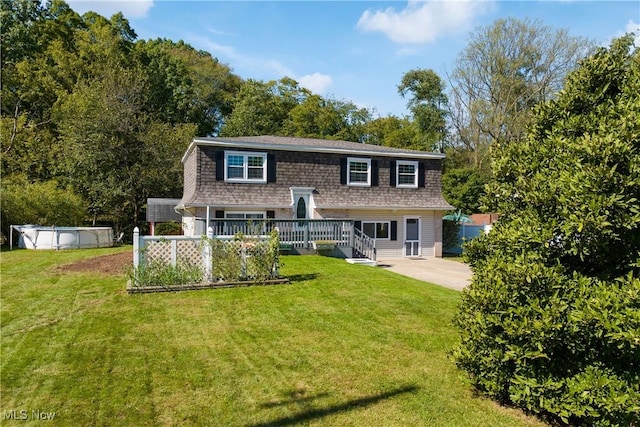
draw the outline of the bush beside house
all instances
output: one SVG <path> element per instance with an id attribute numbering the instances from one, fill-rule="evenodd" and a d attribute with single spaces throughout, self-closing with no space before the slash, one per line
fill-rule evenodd
<path id="1" fill-rule="evenodd" d="M 537 108 L 527 141 L 517 146 L 499 146 L 494 167 L 496 182 L 489 187 L 487 200 L 502 216 L 491 232 L 467 243 L 465 253 L 474 273 L 472 284 L 463 292 L 461 308 L 456 320 L 462 340 L 454 354 L 459 367 L 467 371 L 477 389 L 497 399 L 547 417 L 558 424 L 609 426 L 637 426 L 640 419 L 640 120 L 640 49 L 633 47 L 633 38 L 627 35 L 583 61 L 579 69 L 569 76 L 565 88 L 556 99 Z"/>

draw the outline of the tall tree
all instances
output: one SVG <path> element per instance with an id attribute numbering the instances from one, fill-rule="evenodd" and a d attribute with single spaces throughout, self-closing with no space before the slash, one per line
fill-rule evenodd
<path id="1" fill-rule="evenodd" d="M 54 117 L 60 125 L 60 135 L 64 145 L 64 157 L 66 161 L 67 178 L 78 193 L 82 194 L 89 203 L 94 220 L 109 221 L 118 229 L 130 230 L 141 221 L 141 207 L 149 196 L 176 196 L 180 193 L 182 181 L 180 159 L 189 142 L 195 135 L 195 125 L 172 125 L 156 121 L 144 108 L 147 82 L 141 70 L 113 68 L 98 78 L 78 84 L 73 93 L 63 98 L 56 106 Z"/>
<path id="2" fill-rule="evenodd" d="M 84 28 L 83 20 L 62 1 L 55 0 L 43 6 L 40 2 L 25 0 L 1 1 L 0 8 L 2 23 L 2 49 L 1 124 L 0 143 L 2 147 L 2 172 L 6 175 L 15 172 L 26 172 L 29 179 L 50 179 L 55 173 L 57 150 L 55 142 L 55 125 L 51 122 L 50 110 L 57 99 L 58 93 L 67 89 L 60 78 L 62 73 L 55 62 L 59 52 L 67 52 L 74 44 L 75 32 Z"/>
<path id="3" fill-rule="evenodd" d="M 374 119 L 368 122 L 366 126 L 367 132 L 366 143 L 401 148 L 406 148 L 410 149 L 419 146 L 419 130 L 413 121 L 406 117 L 401 118 L 394 116 L 388 116 Z"/>
<path id="4" fill-rule="evenodd" d="M 148 196 L 175 197 L 181 193 L 182 168 L 179 161 L 186 146 L 196 133 L 196 128 L 212 134 L 228 110 L 229 100 L 239 79 L 209 55 L 182 43 L 164 42 L 135 44 L 136 34 L 122 14 L 117 14 L 108 19 L 94 12 L 88 12 L 81 17 L 60 0 L 46 3 L 16 0 L 2 3 L 3 43 L 12 43 L 3 57 L 2 114 L 1 122 L 2 170 L 4 178 L 21 173 L 28 182 L 57 180 L 61 188 L 72 188 L 85 199 L 94 220 L 107 221 L 121 229 L 131 228 L 140 219 L 141 207 Z"/>
<path id="5" fill-rule="evenodd" d="M 284 78 L 278 81 L 264 82 L 250 79 L 242 84 L 233 104 L 233 111 L 225 121 L 220 133 L 224 136 L 238 136 L 275 135 L 282 134 L 282 128 L 291 110 L 312 94 L 308 90 L 301 88 L 295 80 L 288 78 Z"/>
<path id="6" fill-rule="evenodd" d="M 474 273 L 470 287 L 463 292 L 461 308 L 456 321 L 462 338 L 456 353 L 457 364 L 468 372 L 477 388 L 491 396 L 568 425 L 635 425 L 640 413 L 640 120 L 640 48 L 633 46 L 633 37 L 625 36 L 581 62 L 580 68 L 569 75 L 565 87 L 555 99 L 537 107 L 529 125 L 529 135 L 518 144 L 500 144 L 494 162 L 495 183 L 489 187 L 487 200 L 502 216 L 491 232 L 468 243 L 465 251 Z"/>
<path id="7" fill-rule="evenodd" d="M 368 110 L 359 108 L 353 103 L 324 98 L 314 94 L 308 96 L 300 103 L 291 109 L 280 133 L 289 136 L 347 140 L 357 142 L 362 142 L 365 125 L 370 116 Z"/>
<path id="8" fill-rule="evenodd" d="M 415 148 L 432 151 L 442 150 L 447 136 L 447 122 L 446 124 L 448 99 L 445 93 L 445 83 L 434 70 L 415 69 L 407 72 L 403 77 L 401 83 L 397 88 L 402 97 L 409 97 L 407 105 L 420 132 L 420 147 Z"/>
<path id="9" fill-rule="evenodd" d="M 177 42 L 163 39 L 148 41 L 140 41 L 135 44 L 141 60 L 150 79 L 150 92 L 149 107 L 165 122 L 174 124 L 184 122 L 193 123 L 198 126 L 197 134 L 201 136 L 210 136 L 218 133 L 225 117 L 231 113 L 233 100 L 241 84 L 241 79 L 232 73 L 229 67 L 221 63 L 208 52 L 200 51 L 181 41 Z"/>
<path id="10" fill-rule="evenodd" d="M 498 20 L 488 27 L 479 28 L 472 34 L 467 47 L 458 57 L 454 70 L 449 77 L 451 92 L 451 121 L 454 130 L 453 143 L 471 154 L 470 163 L 475 167 L 488 167 L 485 161 L 489 146 L 495 141 L 516 143 L 522 140 L 534 105 L 552 99 L 561 88 L 567 73 L 575 68 L 579 60 L 590 51 L 592 44 L 583 38 L 573 37 L 564 29 L 558 30 L 542 25 L 539 21 L 521 20 L 510 18 Z"/>

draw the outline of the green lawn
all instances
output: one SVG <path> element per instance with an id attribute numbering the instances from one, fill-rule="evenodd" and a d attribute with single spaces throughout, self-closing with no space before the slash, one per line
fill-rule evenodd
<path id="1" fill-rule="evenodd" d="M 459 299 L 459 293 L 374 268 L 347 264 L 343 261 L 321 257 L 284 257 L 281 272 L 293 281 L 287 285 L 135 295 L 125 293 L 125 276 L 61 272 L 56 266 L 84 258 L 131 249 L 121 248 L 53 252 L 21 250 L 1 253 L 1 393 L 2 425 L 42 425 L 32 418 L 32 411 L 55 413 L 56 425 L 154 425 L 287 426 L 291 425 L 366 426 L 536 426 L 542 423 L 473 395 L 463 375 L 448 357 L 448 350 L 455 344 L 456 334 L 450 323 Z M 7 411 L 27 411 L 28 422 L 6 421 Z"/>

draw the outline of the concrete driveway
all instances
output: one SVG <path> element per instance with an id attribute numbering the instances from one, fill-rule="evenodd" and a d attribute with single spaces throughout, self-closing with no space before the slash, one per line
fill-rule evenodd
<path id="1" fill-rule="evenodd" d="M 448 260 L 440 258 L 405 258 L 381 259 L 377 261 L 378 267 L 384 268 L 396 273 L 449 288 L 460 291 L 469 284 L 472 274 L 469 266 L 461 262 Z"/>

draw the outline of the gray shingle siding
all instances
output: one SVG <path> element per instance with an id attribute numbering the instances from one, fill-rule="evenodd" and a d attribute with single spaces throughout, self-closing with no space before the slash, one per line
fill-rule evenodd
<path id="1" fill-rule="evenodd" d="M 200 175 L 201 163 L 203 163 L 199 161 L 200 151 L 196 149 L 191 151 L 185 159 L 183 163 L 184 171 L 183 197 L 180 203 L 181 204 L 192 202 L 196 197 L 197 187 Z"/>
<path id="2" fill-rule="evenodd" d="M 263 184 L 243 183 L 228 183 L 216 179 L 216 153 L 223 152 L 225 148 L 207 145 L 197 145 L 185 161 L 185 195 L 181 203 L 192 204 L 206 204 L 223 207 L 231 206 L 275 208 L 289 206 L 291 202 L 290 187 L 315 187 L 314 200 L 318 209 L 353 208 L 357 207 L 376 208 L 394 208 L 403 207 L 433 209 L 450 209 L 441 193 L 441 170 L 442 160 L 438 158 L 433 159 L 415 158 L 424 163 L 425 187 L 417 188 L 398 188 L 390 186 L 390 166 L 394 158 L 386 154 L 379 156 L 366 156 L 353 153 L 352 157 L 360 156 L 377 160 L 378 167 L 379 185 L 370 187 L 351 187 L 340 183 L 340 160 L 349 156 L 348 154 L 326 153 L 304 151 L 260 150 L 274 156 L 276 163 L 276 182 Z M 194 178 L 186 172 L 188 168 L 198 169 L 198 178 L 194 194 L 188 191 L 187 181 Z M 246 150 L 234 146 L 233 151 L 258 151 L 258 149 Z M 400 150 L 406 159 L 407 150 Z M 198 157 L 197 165 L 191 161 Z M 300 142 L 299 138 L 291 141 Z"/>

